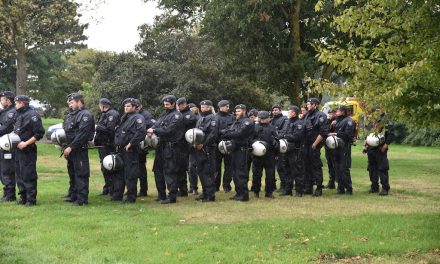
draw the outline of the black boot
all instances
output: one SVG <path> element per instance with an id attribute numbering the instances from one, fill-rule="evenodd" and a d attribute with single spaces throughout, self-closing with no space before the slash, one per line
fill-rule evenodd
<path id="1" fill-rule="evenodd" d="M 317 188 L 313 194 L 313 196 L 317 197 L 322 196 L 322 189 L 321 188 Z"/>
<path id="2" fill-rule="evenodd" d="M 335 187 L 335 182 L 333 180 L 329 180 L 328 184 L 325 186 L 325 188 L 330 189 L 335 189 L 336 185 Z"/>

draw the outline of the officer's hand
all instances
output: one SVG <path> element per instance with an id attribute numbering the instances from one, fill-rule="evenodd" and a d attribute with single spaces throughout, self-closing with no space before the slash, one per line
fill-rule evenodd
<path id="1" fill-rule="evenodd" d="M 317 144 L 315 143 L 313 143 L 311 147 L 313 149 L 311 150 L 316 150 Z"/>
<path id="2" fill-rule="evenodd" d="M 201 150 L 202 149 L 204 145 L 202 144 L 195 144 L 194 146 L 197 150 Z"/>
<path id="3" fill-rule="evenodd" d="M 124 149 L 128 152 L 132 145 L 130 144 L 132 143 L 130 143 L 126 145 Z"/>
<path id="4" fill-rule="evenodd" d="M 364 146 L 362 151 L 364 154 L 367 153 L 367 146 Z"/>
<path id="5" fill-rule="evenodd" d="M 154 130 L 151 128 L 150 127 L 147 131 L 147 135 L 151 135 L 150 136 L 153 134 Z"/>
<path id="6" fill-rule="evenodd" d="M 338 134 L 336 133 L 328 133 L 328 136 L 336 136 Z"/>
<path id="7" fill-rule="evenodd" d="M 381 147 L 380 151 L 383 153 L 388 149 L 388 146 L 389 145 L 385 144 Z"/>
<path id="8" fill-rule="evenodd" d="M 27 146 L 26 142 L 22 141 L 16 146 L 21 150 L 27 147 Z"/>
<path id="9" fill-rule="evenodd" d="M 63 153 L 65 158 L 67 158 L 70 154 L 72 150 L 71 147 L 66 147 L 68 148 L 65 148 Z"/>

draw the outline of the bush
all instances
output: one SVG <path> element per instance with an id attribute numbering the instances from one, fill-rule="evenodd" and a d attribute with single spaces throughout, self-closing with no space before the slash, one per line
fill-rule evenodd
<path id="1" fill-rule="evenodd" d="M 440 146 L 440 129 L 438 128 L 433 129 L 427 128 L 424 128 L 420 129 L 412 129 L 403 141 L 402 143 L 417 146 Z"/>

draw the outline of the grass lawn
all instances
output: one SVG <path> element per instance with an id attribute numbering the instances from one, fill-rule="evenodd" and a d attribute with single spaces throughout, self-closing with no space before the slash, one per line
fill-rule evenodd
<path id="1" fill-rule="evenodd" d="M 178 199 L 177 204 L 161 205 L 153 201 L 156 196 L 152 167 L 152 158 L 148 159 L 149 196 L 130 205 L 110 202 L 107 197 L 98 196 L 103 183 L 96 151 L 90 151 L 91 169 L 89 206 L 73 207 L 60 198 L 67 192 L 68 182 L 65 159 L 59 157 L 59 153 L 52 145 L 40 144 L 38 160 L 38 207 L 27 208 L 10 203 L 0 204 L 0 263 L 261 263 L 440 263 L 440 148 L 413 147 L 392 145 L 389 153 L 391 168 L 390 173 L 391 195 L 387 197 L 368 194 L 369 182 L 366 166 L 367 162 L 359 147 L 353 148 L 353 163 L 352 174 L 354 185 L 354 196 L 337 196 L 334 190 L 325 190 L 322 198 L 307 196 L 300 198 L 278 196 L 273 200 L 251 198 L 247 203 L 229 201 L 231 194 L 217 193 L 217 202 L 205 204 L 195 202 L 193 196 Z"/>

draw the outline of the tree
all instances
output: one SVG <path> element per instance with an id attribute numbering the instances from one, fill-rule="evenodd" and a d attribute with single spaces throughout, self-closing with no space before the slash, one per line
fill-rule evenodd
<path id="1" fill-rule="evenodd" d="M 335 31 L 344 34 L 344 38 L 332 38 L 326 39 L 317 45 L 320 61 L 331 65 L 341 74 L 346 74 L 350 77 L 346 85 L 341 86 L 323 81 L 315 83 L 315 88 L 321 91 L 344 92 L 364 99 L 372 105 L 379 104 L 395 118 L 404 121 L 411 126 L 423 125 L 429 127 L 440 125 L 440 4 L 435 0 L 416 0 L 408 1 L 386 0 L 353 1 L 334 1 L 334 6 L 341 9 L 332 19 L 331 24 Z M 321 1 L 317 6 L 318 10 L 326 1 Z"/>
<path id="2" fill-rule="evenodd" d="M 80 25 L 78 20 L 79 16 L 77 10 L 79 5 L 74 2 L 66 0 L 52 1 L 26 0 L 0 0 L 0 31 L 2 36 L 0 42 L 0 54 L 2 58 L 6 58 L 11 57 L 15 58 L 17 67 L 16 72 L 16 90 L 17 94 L 26 94 L 28 90 L 27 80 L 28 76 L 28 57 L 31 51 L 41 49 L 48 46 L 55 46 L 62 47 L 63 50 L 70 49 L 78 46 L 80 42 L 87 38 L 82 34 L 87 25 Z"/>

